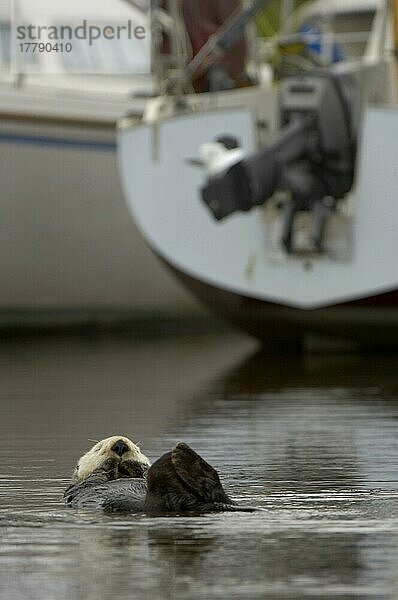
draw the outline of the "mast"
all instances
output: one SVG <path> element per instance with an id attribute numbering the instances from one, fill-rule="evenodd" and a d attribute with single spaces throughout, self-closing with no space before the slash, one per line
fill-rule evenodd
<path id="1" fill-rule="evenodd" d="M 392 0 L 393 19 L 394 27 L 394 42 L 396 57 L 398 61 L 398 0 Z"/>
<path id="2" fill-rule="evenodd" d="M 395 66 L 395 98 L 398 98 L 398 0 L 390 0 L 390 6 L 391 10 L 390 14 L 392 18 L 392 22 L 394 39 L 394 44 Z"/>
<path id="3" fill-rule="evenodd" d="M 294 0 L 282 0 L 281 5 L 280 11 L 279 28 L 282 29 L 285 24 L 292 13 L 294 8 Z"/>

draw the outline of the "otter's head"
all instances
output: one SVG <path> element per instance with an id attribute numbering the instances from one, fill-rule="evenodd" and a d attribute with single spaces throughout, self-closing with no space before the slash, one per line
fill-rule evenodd
<path id="1" fill-rule="evenodd" d="M 73 483 L 78 483 L 86 479 L 96 471 L 102 468 L 106 463 L 109 464 L 109 459 L 112 459 L 112 464 L 116 465 L 115 474 L 115 478 L 128 477 L 140 477 L 150 466 L 150 462 L 146 456 L 141 453 L 140 448 L 136 445 L 128 438 L 121 436 L 113 436 L 98 442 L 85 454 L 80 458 L 74 471 L 72 478 Z"/>

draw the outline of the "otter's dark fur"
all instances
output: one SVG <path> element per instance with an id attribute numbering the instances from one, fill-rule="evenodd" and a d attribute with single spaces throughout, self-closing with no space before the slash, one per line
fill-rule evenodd
<path id="1" fill-rule="evenodd" d="M 178 443 L 171 452 L 166 453 L 147 470 L 143 468 L 137 477 L 137 465 L 133 465 L 136 473 L 132 476 L 117 479 L 118 459 L 114 457 L 109 458 L 87 478 L 81 482 L 69 486 L 64 495 L 64 499 L 68 506 L 79 508 L 92 508 L 115 512 L 173 512 L 248 511 L 254 510 L 248 507 L 239 507 L 224 491 L 217 472 L 186 444 Z"/>

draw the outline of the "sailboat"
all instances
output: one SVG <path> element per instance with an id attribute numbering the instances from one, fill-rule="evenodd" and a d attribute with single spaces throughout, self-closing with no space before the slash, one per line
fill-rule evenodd
<path id="1" fill-rule="evenodd" d="M 148 99 L 155 91 L 151 73 L 136 73 L 130 44 L 99 40 L 92 46 L 73 42 L 74 52 L 34 52 L 26 70 L 11 69 L 10 37 L 12 31 L 9 1 L 0 0 L 0 153 L 2 188 L 2 217 L 0 227 L 0 272 L 2 284 L 0 310 L 3 326 L 50 326 L 124 322 L 156 315 L 189 315 L 197 310 L 197 305 L 179 283 L 165 271 L 143 241 L 129 214 L 121 189 L 116 160 L 116 122 L 125 115 L 140 119 Z M 52 26 L 62 24 L 77 27 L 87 18 L 97 24 L 118 26 L 127 22 L 146 23 L 146 13 L 138 8 L 145 3 L 136 1 L 131 7 L 121 0 L 86 1 L 70 0 L 34 1 L 16 0 L 11 4 L 20 11 L 23 22 Z"/>
<path id="2" fill-rule="evenodd" d="M 220 105 L 218 92 L 205 103 L 199 98 L 158 99 L 158 105 L 165 101 L 170 110 L 138 124 L 122 122 L 119 129 L 119 166 L 125 194 L 132 215 L 151 248 L 196 295 L 221 316 L 274 348 L 299 348 L 310 335 L 321 335 L 376 347 L 398 347 L 398 106 L 395 56 L 398 3 L 384 0 L 345 2 L 334 0 L 309 3 L 289 20 L 290 31 L 283 31 L 276 43 L 281 58 L 276 83 L 258 90 L 254 106 L 245 103 L 245 89 L 230 89 L 232 106 Z M 186 84 L 188 74 L 205 67 L 242 22 L 246 9 L 200 52 L 206 57 L 186 66 L 181 83 Z M 250 18 L 261 4 L 254 1 Z"/>

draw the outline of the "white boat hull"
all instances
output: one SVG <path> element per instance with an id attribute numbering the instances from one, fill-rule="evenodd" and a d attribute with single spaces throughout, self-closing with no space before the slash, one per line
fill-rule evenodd
<path id="1" fill-rule="evenodd" d="M 31 310 L 36 309 L 86 312 L 88 316 L 94 311 L 130 311 L 139 315 L 143 312 L 189 312 L 197 310 L 196 304 L 190 296 L 169 274 L 148 249 L 129 214 L 122 194 L 116 160 L 116 119 L 124 112 L 109 111 L 106 119 L 105 108 L 92 101 L 86 108 L 90 118 L 86 118 L 83 107 L 78 111 L 78 103 L 64 100 L 62 105 L 58 104 L 58 115 L 48 110 L 35 117 L 29 116 L 29 106 L 16 103 L 13 114 L 2 96 L 3 111 L 0 118 L 0 155 L 2 190 L 2 218 L 0 222 L 0 311 Z"/>
<path id="2" fill-rule="evenodd" d="M 204 300 L 230 319 L 261 338 L 284 336 L 300 338 L 308 331 L 355 337 L 360 336 L 389 345 L 395 340 L 398 344 L 398 212 L 396 192 L 398 188 L 398 108 L 388 109 L 368 109 L 364 120 L 355 195 L 356 206 L 353 218 L 346 217 L 345 229 L 349 239 L 350 255 L 337 259 L 332 254 L 317 258 L 287 257 L 279 256 L 278 261 L 269 249 L 264 209 L 257 209 L 245 214 L 239 213 L 221 222 L 216 222 L 201 201 L 199 191 L 205 176 L 189 164 L 188 159 L 197 156 L 199 146 L 221 135 L 230 134 L 238 138 L 246 152 L 255 148 L 254 130 L 249 111 L 241 110 L 204 113 L 169 120 L 157 126 L 156 131 L 145 125 L 122 130 L 120 134 L 120 168 L 129 205 L 137 224 L 150 245 Z M 390 308 L 379 315 L 373 307 L 381 303 Z M 140 151 L 138 158 L 133 149 L 138 147 Z"/>

